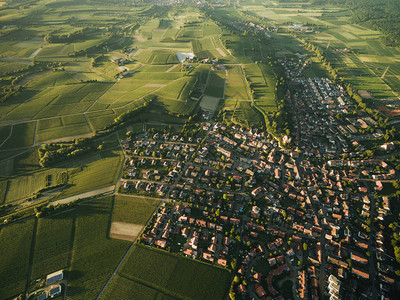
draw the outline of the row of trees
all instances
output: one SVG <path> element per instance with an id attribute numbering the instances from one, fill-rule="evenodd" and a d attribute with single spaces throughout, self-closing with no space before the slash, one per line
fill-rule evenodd
<path id="1" fill-rule="evenodd" d="M 67 43 L 75 41 L 79 39 L 82 39 L 86 37 L 86 34 L 91 30 L 87 27 L 85 27 L 72 32 L 63 34 L 49 33 L 44 36 L 44 41 L 48 43 Z"/>

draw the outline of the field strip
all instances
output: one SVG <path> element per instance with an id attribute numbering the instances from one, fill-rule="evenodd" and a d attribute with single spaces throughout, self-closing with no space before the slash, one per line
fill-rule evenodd
<path id="1" fill-rule="evenodd" d="M 42 47 L 39 48 L 32 53 L 32 54 L 28 57 L 32 59 L 35 58 L 42 49 Z"/>
<path id="2" fill-rule="evenodd" d="M 113 185 L 103 188 L 102 188 L 84 193 L 73 196 L 59 200 L 58 200 L 51 202 L 49 202 L 53 205 L 62 204 L 66 204 L 79 199 L 87 198 L 103 194 L 113 192 L 115 187 L 115 185 Z"/>
<path id="3" fill-rule="evenodd" d="M 92 137 L 95 133 L 93 132 L 85 134 L 77 135 L 68 136 L 60 138 L 50 140 L 42 141 L 41 144 L 48 143 L 66 142 L 71 141 L 78 138 L 85 138 Z"/>
<path id="4" fill-rule="evenodd" d="M 164 72 L 171 72 L 174 68 L 178 66 L 179 65 L 174 65 L 172 66 L 168 69 Z"/>
<path id="5" fill-rule="evenodd" d="M 36 141 L 38 128 L 38 120 L 36 120 L 35 125 L 34 135 L 33 140 L 33 145 L 36 145 Z"/>
<path id="6" fill-rule="evenodd" d="M 227 56 L 226 55 L 226 54 L 222 49 L 218 47 L 219 48 L 215 48 L 216 51 L 223 57 Z"/>
<path id="7" fill-rule="evenodd" d="M 28 290 L 32 279 L 31 278 L 32 274 L 33 260 L 35 251 L 35 247 L 37 235 L 38 219 L 39 218 L 35 218 L 33 231 L 32 232 L 32 236 L 30 253 L 29 257 L 28 272 L 27 277 L 26 290 Z"/>
<path id="8" fill-rule="evenodd" d="M 94 131 L 89 121 L 87 115 L 86 117 L 86 113 L 83 114 L 87 123 L 91 133 L 95 132 Z"/>
<path id="9" fill-rule="evenodd" d="M 109 232 L 110 238 L 119 239 L 125 240 L 133 242 L 143 229 L 143 224 L 136 224 L 124 222 L 115 222 L 115 221 L 111 223 L 110 234 Z"/>
<path id="10" fill-rule="evenodd" d="M 10 132 L 8 136 L 9 137 L 5 137 L 7 138 L 0 144 L 0 148 L 4 145 L 11 136 L 13 131 L 13 125 L 11 125 Z"/>

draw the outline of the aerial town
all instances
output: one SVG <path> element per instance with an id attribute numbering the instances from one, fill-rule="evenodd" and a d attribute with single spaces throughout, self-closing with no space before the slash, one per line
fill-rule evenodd
<path id="1" fill-rule="evenodd" d="M 300 72 L 309 63 L 300 60 L 296 63 L 281 61 L 288 74 L 296 74 L 290 84 L 301 86 L 297 93 L 286 95 L 291 104 L 296 106 L 298 113 L 292 117 L 298 129 L 294 134 L 290 146 L 282 145 L 271 136 L 258 129 L 247 129 L 236 125 L 227 126 L 217 121 L 205 121 L 197 125 L 193 136 L 165 133 L 147 133 L 123 139 L 123 147 L 128 158 L 119 192 L 161 198 L 165 200 L 144 231 L 139 242 L 234 270 L 235 274 L 230 290 L 231 295 L 245 294 L 254 299 L 284 299 L 287 291 L 275 289 L 276 281 L 292 282 L 293 293 L 301 299 L 319 299 L 321 294 L 328 293 L 331 299 L 341 299 L 360 294 L 376 299 L 380 296 L 384 297 L 394 282 L 393 258 L 385 254 L 386 237 L 383 232 L 385 218 L 391 213 L 388 197 L 381 197 L 376 193 L 383 189 L 383 182 L 393 179 L 397 172 L 382 158 L 369 158 L 359 143 L 358 129 L 375 121 L 365 115 L 351 115 L 352 103 L 342 87 L 325 78 L 303 79 Z M 393 144 L 383 144 L 382 153 L 393 150 Z M 335 119 L 336 114 L 343 114 L 343 120 Z"/>

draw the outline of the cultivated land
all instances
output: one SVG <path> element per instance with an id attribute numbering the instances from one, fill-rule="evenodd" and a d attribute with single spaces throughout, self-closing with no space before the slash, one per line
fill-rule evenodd
<path id="1" fill-rule="evenodd" d="M 67 299 L 94 299 L 129 246 L 129 242 L 108 239 L 108 233 L 112 212 L 113 196 L 94 200 L 85 204 L 80 204 L 68 211 L 37 219 L 31 219 L 8 226 L 2 227 L 0 231 L 2 255 L 0 259 L 2 284 L 0 291 L 1 298 L 6 299 L 23 291 L 31 281 L 41 278 L 60 269 L 66 270 L 66 278 L 69 283 Z"/>
<path id="2" fill-rule="evenodd" d="M 229 271 L 213 267 L 203 263 L 193 261 L 187 258 L 176 256 L 160 250 L 154 250 L 141 246 L 135 246 L 126 262 L 108 288 L 102 299 L 108 299 L 113 296 L 124 300 L 130 293 L 134 294 L 138 293 L 137 298 L 133 299 L 140 299 L 139 294 L 147 298 L 152 296 L 183 299 L 223 299 L 229 279 Z"/>

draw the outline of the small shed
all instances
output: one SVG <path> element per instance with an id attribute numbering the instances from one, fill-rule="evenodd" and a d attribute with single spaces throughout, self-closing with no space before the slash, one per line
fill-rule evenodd
<path id="1" fill-rule="evenodd" d="M 61 294 L 62 290 L 61 285 L 58 285 L 56 286 L 50 290 L 49 294 L 50 298 L 53 298 Z"/>
<path id="2" fill-rule="evenodd" d="M 46 284 L 48 285 L 53 283 L 59 281 L 63 280 L 63 270 L 59 270 L 59 271 L 52 273 L 48 275 L 47 274 L 46 280 Z"/>

